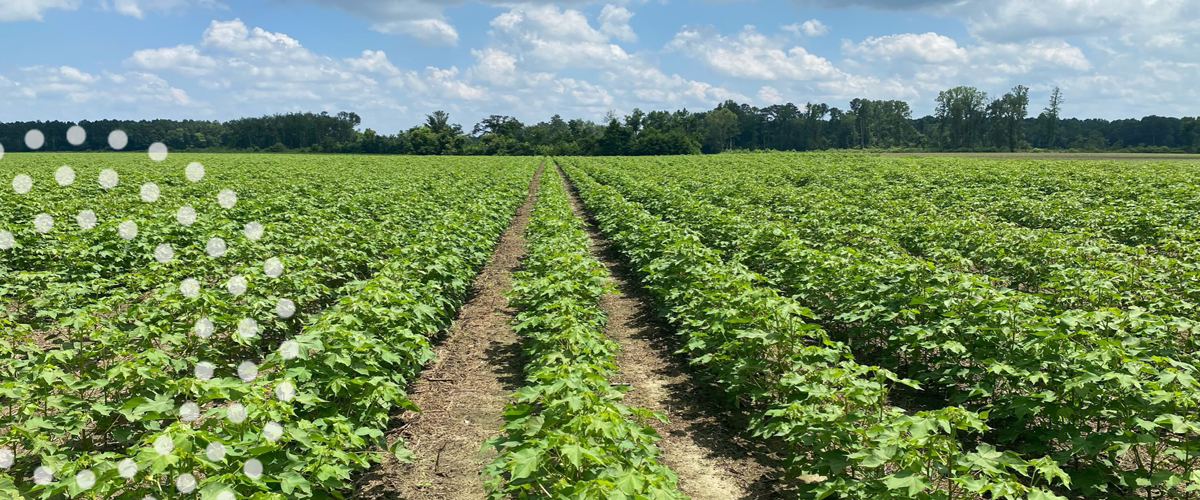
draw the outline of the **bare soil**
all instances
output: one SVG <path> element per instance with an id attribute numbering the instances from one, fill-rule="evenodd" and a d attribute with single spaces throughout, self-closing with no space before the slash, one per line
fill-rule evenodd
<path id="1" fill-rule="evenodd" d="M 618 291 L 601 297 L 601 307 L 609 317 L 605 335 L 620 344 L 619 374 L 612 382 L 628 384 L 631 388 L 625 395 L 625 403 L 666 414 L 669 423 L 655 420 L 649 423 L 663 438 L 658 444 L 662 453 L 661 461 L 678 475 L 680 489 L 695 500 L 767 499 L 786 497 L 779 459 L 760 441 L 746 438 L 741 430 L 746 428 L 744 416 L 729 410 L 726 393 L 697 377 L 682 356 L 674 354 L 681 346 L 673 330 L 660 319 L 651 297 L 641 288 L 633 271 L 610 242 L 605 239 L 587 215 L 572 187 L 567 183 L 570 201 L 575 214 L 587 220 L 593 256 L 606 266 Z"/>
<path id="2" fill-rule="evenodd" d="M 518 340 L 510 325 L 516 311 L 508 307 L 505 294 L 511 283 L 510 277 L 525 253 L 523 233 L 528 221 L 542 170 L 540 166 L 531 183 L 527 200 L 518 210 L 510 226 L 502 235 L 490 259 L 473 283 L 472 295 L 460 311 L 455 323 L 443 336 L 435 349 L 436 357 L 409 389 L 409 397 L 423 411 L 402 413 L 394 422 L 388 438 L 403 437 L 408 449 L 416 454 L 416 462 L 409 464 L 402 463 L 389 453 L 360 480 L 354 498 L 369 499 L 481 499 L 485 497 L 484 479 L 479 473 L 496 455 L 492 449 L 481 450 L 483 442 L 497 434 L 503 424 L 502 412 L 510 396 L 523 382 Z"/>

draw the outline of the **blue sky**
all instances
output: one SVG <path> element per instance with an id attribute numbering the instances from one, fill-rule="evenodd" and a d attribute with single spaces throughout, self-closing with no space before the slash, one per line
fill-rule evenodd
<path id="1" fill-rule="evenodd" d="M 444 109 L 468 128 L 486 114 L 509 114 L 527 122 L 543 121 L 553 114 L 599 120 L 610 110 L 622 115 L 633 109 L 708 109 L 728 98 L 755 104 L 823 102 L 845 108 L 852 97 L 906 100 L 918 116 L 932 112 L 937 91 L 957 85 L 974 85 L 996 96 L 1019 84 L 1030 87 L 1034 115 L 1054 85 L 1064 89 L 1067 116 L 1109 118 L 1200 115 L 1200 0 L 791 0 L 532 2 L 397 0 L 0 0 L 0 121 L 49 119 L 150 118 L 226 119 L 286 111 L 356 111 L 367 126 L 389 134 L 417 123 L 431 110 Z"/>

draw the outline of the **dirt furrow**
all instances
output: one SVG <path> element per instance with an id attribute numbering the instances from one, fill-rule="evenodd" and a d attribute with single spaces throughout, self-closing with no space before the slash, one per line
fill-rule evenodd
<path id="1" fill-rule="evenodd" d="M 665 413 L 670 423 L 650 422 L 663 438 L 658 444 L 662 454 L 661 460 L 678 475 L 680 489 L 695 500 L 762 499 L 782 497 L 778 489 L 782 486 L 777 476 L 779 459 L 757 441 L 745 439 L 740 430 L 745 428 L 744 417 L 726 411 L 722 402 L 725 396 L 719 389 L 697 379 L 681 356 L 673 354 L 680 346 L 673 332 L 661 322 L 650 297 L 640 287 L 636 276 L 610 242 L 603 237 L 587 215 L 573 188 L 567 183 L 572 210 L 587 221 L 593 256 L 606 266 L 619 292 L 602 297 L 601 306 L 609 318 L 605 335 L 620 344 L 619 375 L 613 382 L 630 384 L 624 400 L 629 404 Z M 565 176 L 555 168 L 565 183 Z"/>
<path id="2" fill-rule="evenodd" d="M 454 324 L 444 335 L 435 349 L 437 356 L 410 388 L 409 397 L 422 411 L 405 413 L 399 417 L 398 431 L 417 458 L 412 464 L 401 463 L 389 454 L 361 480 L 354 497 L 365 499 L 481 499 L 485 497 L 484 480 L 479 471 L 496 456 L 492 450 L 481 450 L 482 443 L 496 434 L 503 424 L 502 412 L 509 397 L 523 383 L 518 341 L 509 323 L 516 312 L 508 307 L 505 293 L 511 285 L 510 277 L 525 253 L 523 233 L 528 222 L 542 171 L 540 166 L 531 183 L 527 200 L 518 210 L 508 229 L 503 233 L 491 258 L 473 283 L 471 298 L 464 304 Z"/>

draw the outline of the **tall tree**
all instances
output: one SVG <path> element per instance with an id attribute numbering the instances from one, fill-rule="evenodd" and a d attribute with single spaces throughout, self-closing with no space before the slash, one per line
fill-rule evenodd
<path id="1" fill-rule="evenodd" d="M 625 124 L 632 132 L 635 136 L 641 132 L 646 114 L 639 108 L 634 108 L 631 114 L 625 117 Z"/>
<path id="2" fill-rule="evenodd" d="M 988 105 L 989 116 L 992 120 L 992 135 L 997 146 L 1005 147 L 1012 153 L 1024 138 L 1023 129 L 1025 119 L 1028 113 L 1028 88 L 1020 85 Z"/>
<path id="3" fill-rule="evenodd" d="M 449 128 L 449 114 L 442 110 L 436 110 L 432 114 L 427 115 L 426 124 L 434 133 L 440 134 L 446 132 Z"/>
<path id="4" fill-rule="evenodd" d="M 850 108 L 855 117 L 854 122 L 857 139 L 857 145 L 860 149 L 864 149 L 871 143 L 870 136 L 870 124 L 872 103 L 869 99 L 856 98 L 850 102 Z"/>
<path id="5" fill-rule="evenodd" d="M 706 114 L 704 121 L 704 145 L 714 152 L 719 152 L 731 147 L 731 141 L 738 131 L 738 116 L 728 108 L 722 107 Z"/>
<path id="6" fill-rule="evenodd" d="M 1056 86 L 1051 93 L 1049 104 L 1044 110 L 1039 118 L 1042 120 L 1043 132 L 1046 142 L 1046 148 L 1055 148 L 1058 137 L 1061 109 L 1063 98 L 1060 88 Z"/>
<path id="7" fill-rule="evenodd" d="M 803 114 L 805 130 L 805 138 L 802 150 L 824 149 L 824 144 L 823 125 L 829 112 L 829 106 L 823 103 L 812 104 L 811 102 L 806 104 L 805 110 Z"/>
<path id="8" fill-rule="evenodd" d="M 986 93 L 969 86 L 959 86 L 939 93 L 935 114 L 939 121 L 938 126 L 945 147 L 952 149 L 974 148 L 981 134 L 983 125 L 987 110 L 988 98 Z"/>
<path id="9" fill-rule="evenodd" d="M 605 128 L 603 136 L 599 140 L 599 153 L 602 155 L 612 156 L 629 154 L 632 146 L 633 134 L 627 127 L 622 126 L 620 122 L 615 118 L 609 120 L 609 125 Z"/>
<path id="10" fill-rule="evenodd" d="M 522 123 L 514 117 L 503 115 L 491 115 L 474 126 L 472 134 L 481 135 L 493 134 L 506 137 L 513 138 L 517 137 L 524 127 Z"/>

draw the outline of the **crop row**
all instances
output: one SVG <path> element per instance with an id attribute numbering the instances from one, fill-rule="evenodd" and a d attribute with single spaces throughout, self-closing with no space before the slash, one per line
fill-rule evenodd
<path id="1" fill-rule="evenodd" d="M 1194 213 L 1200 206 L 1195 184 L 1198 172 L 1194 164 L 1175 162 L 1152 163 L 1077 161 L 956 160 L 913 159 L 877 159 L 866 161 L 868 168 L 888 177 L 892 184 L 921 191 L 924 197 L 947 212 L 974 212 L 986 214 L 1030 228 L 1044 228 L 1091 236 L 1098 236 L 1120 244 L 1146 247 L 1154 251 L 1189 257 L 1189 261 L 1196 262 L 1195 243 L 1200 232 Z M 839 164 L 849 160 L 845 157 L 837 157 Z"/>
<path id="2" fill-rule="evenodd" d="M 698 233 L 668 223 L 626 199 L 616 190 L 595 182 L 579 164 L 587 160 L 571 159 L 562 165 L 602 230 L 640 271 L 642 283 L 669 312 L 668 318 L 687 339 L 685 351 L 719 383 L 751 409 L 753 433 L 765 438 L 781 438 L 791 455 L 789 476 L 807 478 L 811 483 L 797 489 L 821 497 L 836 494 L 851 498 L 1056 498 L 1046 488 L 1060 482 L 1064 475 L 1054 462 L 1044 458 L 1026 460 L 983 443 L 968 449 L 963 443 L 990 430 L 983 422 L 984 415 L 951 406 L 912 414 L 888 403 L 892 385 L 917 386 L 885 369 L 858 363 L 847 345 L 832 339 L 811 320 L 811 312 L 798 302 L 761 285 L 761 278 L 740 263 L 725 261 L 722 253 L 703 244 Z"/>
<path id="3" fill-rule="evenodd" d="M 123 167 L 117 162 L 77 167 L 78 180 L 69 187 L 54 186 L 44 173 L 55 159 L 80 161 L 80 156 L 50 156 L 8 170 L 34 173 L 34 190 L 24 195 L 6 195 L 3 228 L 14 233 L 16 244 L 0 263 L 0 269 L 10 278 L 0 288 L 11 315 L 36 328 L 51 329 L 55 320 L 118 294 L 139 295 L 168 281 L 207 277 L 228 279 L 246 262 L 272 255 L 292 259 L 289 275 L 300 273 L 337 285 L 369 275 L 382 253 L 402 243 L 407 231 L 380 231 L 380 225 L 417 226 L 433 206 L 426 192 L 446 175 L 438 168 L 410 167 L 404 176 L 390 177 L 381 164 L 358 166 L 360 177 L 346 178 L 327 169 L 298 167 L 270 161 L 256 162 L 233 174 L 213 168 L 224 160 L 209 161 L 209 172 L 200 183 L 177 179 L 156 179 L 162 195 L 151 204 L 139 198 L 139 183 L 155 180 L 156 170 Z M 103 190 L 90 179 L 101 166 L 121 169 L 120 185 Z M 30 222 L 38 212 L 50 214 L 56 223 L 51 231 L 40 235 Z M 86 231 L 75 224 L 75 214 L 84 209 L 95 212 L 98 225 Z M 218 205 L 218 190 L 233 187 L 240 200 L 228 208 Z M 159 244 L 170 244 L 175 257 L 165 266 L 154 259 Z M 117 228 L 124 220 L 136 223 L 136 236 L 129 241 L 119 237 Z M 264 228 L 261 241 L 243 237 L 244 226 L 254 221 Z M 179 208 L 191 207 L 195 216 L 187 225 L 179 221 Z M 371 219 L 355 219 L 358 212 L 372 213 Z"/>
<path id="4" fill-rule="evenodd" d="M 809 158 L 793 157 L 796 161 L 781 164 L 772 162 L 750 164 L 729 160 L 713 165 L 687 165 L 678 160 L 658 160 L 671 166 L 668 174 L 683 187 L 696 193 L 702 201 L 747 213 L 789 222 L 799 237 L 826 250 L 846 246 L 877 252 L 906 253 L 944 268 L 984 275 L 995 284 L 1042 295 L 1057 310 L 1106 307 L 1140 307 L 1157 314 L 1185 316 L 1193 315 L 1200 300 L 1200 267 L 1143 247 L 1132 247 L 1084 233 L 1026 228 L 971 207 L 953 206 L 944 209 L 929 198 L 923 182 L 904 177 L 902 183 L 893 178 L 897 169 L 874 170 L 850 164 L 831 170 Z M 940 195 L 967 198 L 975 194 L 953 183 Z M 656 165 L 626 165 L 626 172 L 633 175 L 651 174 Z M 960 178 L 969 178 L 974 171 L 946 167 Z"/>
<path id="5" fill-rule="evenodd" d="M 547 168 L 539 187 L 537 201 L 525 232 L 527 253 L 513 279 L 510 304 L 519 310 L 513 328 L 522 338 L 527 383 L 516 394 L 504 413 L 506 423 L 500 435 L 488 442 L 501 453 L 483 472 L 492 477 L 488 484 L 493 498 L 623 498 L 660 499 L 683 498 L 675 486 L 675 474 L 658 462 L 657 433 L 644 422 L 663 415 L 622 404 L 622 391 L 608 380 L 616 371 L 615 356 L 620 346 L 602 334 L 606 318 L 598 304 L 601 296 L 611 290 L 606 269 L 591 256 L 583 221 L 573 214 L 559 176 Z"/>
<path id="6" fill-rule="evenodd" d="M 1069 473 L 1072 486 L 1061 493 L 1111 496 L 1182 495 L 1197 479 L 1197 438 L 1200 422 L 1197 400 L 1195 325 L 1185 320 L 1120 309 L 1053 311 L 1039 297 L 993 286 L 986 278 L 925 265 L 906 256 L 846 247 L 822 248 L 798 237 L 791 224 L 747 216 L 702 202 L 688 190 L 659 179 L 630 177 L 596 162 L 588 170 L 641 202 L 650 211 L 698 232 L 703 241 L 740 251 L 724 255 L 729 262 L 743 263 L 764 274 L 778 289 L 813 308 L 822 326 L 853 346 L 854 353 L 915 379 L 928 389 L 904 396 L 919 406 L 952 403 L 989 415 L 989 422 L 998 428 L 986 440 L 1030 459 L 1049 455 Z"/>
<path id="7" fill-rule="evenodd" d="M 471 280 L 523 196 L 530 169 L 512 160 L 474 171 L 436 164 L 448 173 L 425 175 L 437 182 L 415 184 L 429 189 L 406 198 L 383 186 L 365 190 L 384 203 L 355 196 L 353 185 L 326 184 L 326 189 L 344 189 L 335 210 L 316 211 L 324 220 L 296 210 L 297 228 L 315 227 L 311 235 L 284 232 L 268 223 L 274 242 L 294 251 L 281 281 L 298 271 L 301 276 L 278 288 L 262 276 L 248 271 L 249 292 L 237 298 L 216 290 L 224 283 L 207 282 L 196 298 L 180 297 L 177 285 L 153 286 L 177 278 L 171 265 L 141 270 L 150 293 L 122 306 L 138 282 L 87 305 L 68 322 L 70 343 L 44 350 L 13 342 L 25 356 L 2 368 L 20 384 L 6 385 L 7 433 L 0 433 L 0 446 L 17 450 L 16 464 L 0 481 L 8 493 L 47 498 L 61 492 L 92 498 L 140 498 L 146 494 L 172 497 L 183 474 L 191 474 L 203 498 L 215 498 L 223 491 L 236 492 L 240 498 L 326 497 L 347 486 L 350 472 L 365 467 L 374 457 L 389 410 L 408 401 L 402 395 L 407 382 L 431 354 L 426 337 L 450 322 Z M 271 317 L 277 298 L 289 288 L 310 301 L 312 322 L 301 330 L 298 318 L 265 328 L 258 337 L 245 338 L 220 327 L 241 316 Z M 196 338 L 191 322 L 201 314 L 213 319 L 219 329 L 208 339 Z M 55 476 L 49 484 L 37 485 L 29 480 L 34 466 L 47 466 Z M 188 274 L 214 280 L 228 270 L 198 264 Z M 363 218 L 357 210 L 383 207 L 385 203 L 398 208 Z M 128 457 L 138 472 L 126 480 L 120 465 Z M 15 403 L 36 392 L 44 395 L 41 405 Z M 185 401 L 196 405 L 199 414 L 184 419 Z M 47 363 L 64 357 L 71 360 L 63 371 Z M 213 360 L 211 376 L 198 371 L 203 360 Z M 241 359 L 261 359 L 256 366 L 233 366 Z M 343 250 L 346 264 L 325 260 Z M 264 210 L 249 197 L 248 209 Z M 85 470 L 94 475 L 94 480 L 75 475 Z M 356 218 L 357 230 L 344 229 Z"/>

